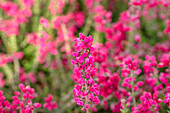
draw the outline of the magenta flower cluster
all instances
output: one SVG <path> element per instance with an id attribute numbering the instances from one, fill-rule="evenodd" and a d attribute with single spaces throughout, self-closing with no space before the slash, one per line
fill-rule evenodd
<path id="1" fill-rule="evenodd" d="M 50 111 L 53 109 L 57 109 L 58 106 L 57 105 L 56 101 L 53 101 L 53 95 L 49 94 L 48 97 L 45 98 L 45 103 L 43 105 L 44 108 L 46 108 Z"/>
<path id="2" fill-rule="evenodd" d="M 25 86 L 25 85 L 21 83 L 19 86 L 19 87 L 21 91 L 16 91 L 14 92 L 14 96 L 12 96 L 12 103 L 9 102 L 3 94 L 3 91 L 0 91 L 0 113 L 17 113 L 17 111 L 21 111 L 21 113 L 31 113 L 33 112 L 35 108 L 40 108 L 41 106 L 41 104 L 39 103 L 33 103 L 32 100 L 34 99 L 34 95 L 35 93 L 33 88 L 30 88 L 30 86 Z"/>
<path id="3" fill-rule="evenodd" d="M 96 69 L 94 66 L 94 59 L 92 55 L 94 48 L 92 47 L 93 39 L 91 36 L 84 36 L 81 32 L 79 35 L 79 38 L 77 38 L 73 41 L 77 42 L 74 44 L 75 50 L 75 51 L 77 51 L 72 53 L 75 58 L 76 59 L 72 61 L 72 64 L 75 66 L 73 72 L 73 79 L 78 83 L 73 90 L 74 95 L 75 97 L 74 99 L 76 103 L 80 106 L 83 106 L 82 110 L 87 110 L 95 105 L 99 104 L 100 101 L 98 95 L 99 95 L 98 86 L 95 82 L 94 78 L 96 73 Z"/>
<path id="4" fill-rule="evenodd" d="M 78 113 L 79 112 L 88 112 L 137 113 L 159 113 L 170 112 L 170 0 L 0 0 L 0 113 L 34 113 L 59 112 L 63 113 L 68 112 Z"/>

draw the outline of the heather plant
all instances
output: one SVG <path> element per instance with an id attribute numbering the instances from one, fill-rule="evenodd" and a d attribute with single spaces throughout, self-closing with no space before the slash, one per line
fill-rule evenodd
<path id="1" fill-rule="evenodd" d="M 94 112 L 101 113 L 162 113 L 169 112 L 170 102 L 170 0 L 1 0 L 0 3 L 0 113 L 62 113 L 90 113 Z"/>
<path id="2" fill-rule="evenodd" d="M 3 91 L 0 91 L 0 106 L 1 104 L 0 111 L 2 113 L 17 113 L 17 111 L 20 111 L 22 113 L 32 113 L 35 109 L 36 108 L 40 108 L 41 106 L 41 104 L 39 103 L 33 103 L 32 100 L 34 99 L 35 95 L 34 89 L 32 88 L 29 87 L 31 86 L 26 86 L 25 88 L 25 85 L 21 83 L 19 86 L 19 87 L 21 91 L 22 92 L 16 91 L 14 91 L 14 96 L 12 96 L 12 103 L 9 102 L 3 94 Z"/>
<path id="3" fill-rule="evenodd" d="M 99 95 L 98 86 L 98 84 L 96 84 L 93 78 L 95 76 L 96 70 L 94 67 L 94 59 L 92 55 L 91 54 L 93 53 L 94 49 L 92 46 L 93 38 L 90 36 L 86 37 L 82 34 L 80 32 L 79 37 L 80 38 L 76 38 L 75 41 L 76 43 L 74 44 L 76 52 L 73 52 L 73 56 L 77 58 L 76 59 L 72 61 L 72 64 L 76 66 L 73 71 L 73 79 L 78 83 L 73 90 L 74 95 L 75 97 L 74 101 L 80 106 L 83 106 L 82 110 L 84 110 L 87 112 L 85 113 L 89 113 L 89 107 L 96 107 L 94 106 L 100 103 L 100 101 L 98 95 Z"/>

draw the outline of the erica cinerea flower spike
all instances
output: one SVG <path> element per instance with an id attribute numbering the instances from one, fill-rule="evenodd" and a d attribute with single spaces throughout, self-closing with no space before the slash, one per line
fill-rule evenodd
<path id="1" fill-rule="evenodd" d="M 75 97 L 74 100 L 79 106 L 82 106 L 82 110 L 86 111 L 88 113 L 91 106 L 99 104 L 100 102 L 98 95 L 99 95 L 98 86 L 94 81 L 93 77 L 95 76 L 96 70 L 93 63 L 94 61 L 92 54 L 94 50 L 94 49 L 92 46 L 93 40 L 92 36 L 89 36 L 85 37 L 81 32 L 79 35 L 79 38 L 77 38 L 73 41 L 77 42 L 74 44 L 75 50 L 77 52 L 73 52 L 72 54 L 75 58 L 76 59 L 72 61 L 72 64 L 75 66 L 73 72 L 73 79 L 78 83 L 73 90 L 74 96 Z"/>

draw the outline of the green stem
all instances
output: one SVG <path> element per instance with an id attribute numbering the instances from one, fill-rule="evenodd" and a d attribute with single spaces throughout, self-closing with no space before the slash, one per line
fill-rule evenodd
<path id="1" fill-rule="evenodd" d="M 134 83 L 135 82 L 131 81 L 132 89 L 131 95 L 132 97 L 134 106 L 136 106 L 136 100 L 134 96 L 135 92 L 134 91 L 133 85 L 134 87 Z M 133 71 L 131 74 L 131 77 L 133 77 Z"/>
<path id="2" fill-rule="evenodd" d="M 65 45 L 66 52 L 69 53 L 71 50 L 71 48 L 69 43 L 69 39 L 67 29 L 65 24 L 61 24 L 61 27 L 64 35 Z"/>
<path id="3" fill-rule="evenodd" d="M 40 49 L 38 48 L 40 47 L 36 46 L 35 55 L 33 62 L 33 66 L 31 70 L 34 72 L 38 66 L 38 62 L 39 64 L 37 57 L 38 59 L 39 54 L 40 54 L 38 50 Z M 38 35 L 41 36 L 41 31 L 43 30 L 43 26 L 39 25 L 38 28 Z"/>
<path id="4" fill-rule="evenodd" d="M 84 28 L 83 33 L 85 36 L 88 35 L 90 28 L 92 24 L 92 19 L 91 15 L 93 14 L 89 15 L 86 21 L 86 23 Z"/>
<path id="5" fill-rule="evenodd" d="M 15 89 L 14 80 L 14 78 L 13 73 L 7 63 L 6 65 L 5 65 L 2 67 L 4 70 L 7 76 L 8 82 L 8 83 L 12 84 L 12 88 Z"/>
<path id="6" fill-rule="evenodd" d="M 10 45 L 8 47 L 10 53 L 13 53 L 17 51 L 17 43 L 16 36 L 14 35 L 10 37 L 9 36 Z M 12 48 L 12 49 L 11 50 L 11 48 Z"/>
<path id="7" fill-rule="evenodd" d="M 36 47 L 35 56 L 33 61 L 33 65 L 31 70 L 34 72 L 38 66 L 38 59 L 37 58 L 39 55 L 38 47 Z"/>
<path id="8" fill-rule="evenodd" d="M 56 59 L 58 59 L 58 62 L 59 70 L 62 75 L 61 76 L 62 80 L 66 83 L 67 80 L 66 77 L 62 64 L 61 59 L 59 55 L 60 54 L 56 55 Z"/>
<path id="9" fill-rule="evenodd" d="M 6 48 L 8 53 L 13 53 L 17 51 L 17 45 L 16 36 L 14 35 L 8 38 L 6 37 L 4 33 L 1 33 L 1 38 Z M 13 90 L 15 88 L 14 77 L 14 72 L 12 70 L 8 65 L 7 63 L 6 65 L 5 65 L 2 67 L 4 70 L 7 76 L 8 82 L 12 84 Z M 18 59 L 15 59 L 14 57 L 14 61 L 15 75 L 18 75 L 19 75 L 19 63 Z M 16 78 L 18 77 L 15 76 L 15 77 Z"/>
<path id="10" fill-rule="evenodd" d="M 14 58 L 14 64 L 15 76 L 17 79 L 19 76 L 19 72 L 20 68 L 19 61 L 18 59 Z"/>
<path id="11" fill-rule="evenodd" d="M 86 95 L 85 103 L 88 104 L 88 95 Z M 87 92 L 87 80 L 85 80 L 85 89 Z M 87 108 L 86 113 L 89 113 L 89 109 L 88 110 Z"/>

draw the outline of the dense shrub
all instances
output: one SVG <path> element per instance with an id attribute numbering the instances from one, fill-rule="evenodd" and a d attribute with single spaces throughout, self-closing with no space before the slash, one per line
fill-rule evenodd
<path id="1" fill-rule="evenodd" d="M 170 102 L 170 0 L 1 0 L 0 3 L 0 113 L 55 113 L 75 113 L 84 112 L 88 113 L 92 112 L 105 113 L 162 113 L 169 112 Z"/>

